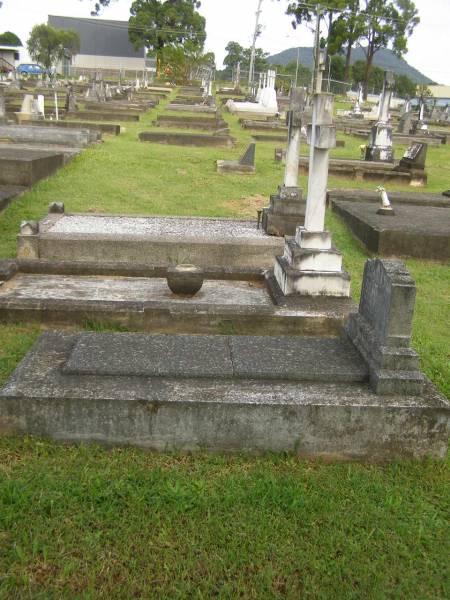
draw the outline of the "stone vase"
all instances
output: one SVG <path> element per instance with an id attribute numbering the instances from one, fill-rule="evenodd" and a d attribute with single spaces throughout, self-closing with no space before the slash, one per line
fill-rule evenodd
<path id="1" fill-rule="evenodd" d="M 204 273 L 202 269 L 192 264 L 180 264 L 169 267 L 167 271 L 167 282 L 168 286 L 173 293 L 178 295 L 193 296 L 201 289 L 204 281 Z"/>

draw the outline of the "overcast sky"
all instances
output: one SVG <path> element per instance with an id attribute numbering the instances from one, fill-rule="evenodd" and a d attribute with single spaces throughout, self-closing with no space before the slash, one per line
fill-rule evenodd
<path id="1" fill-rule="evenodd" d="M 450 84 L 450 0 L 415 0 L 422 21 L 409 41 L 409 52 L 405 57 L 411 65 L 439 83 Z M 215 52 L 219 68 L 224 57 L 224 48 L 230 40 L 236 41 L 246 47 L 250 46 L 255 22 L 255 16 L 258 0 L 202 0 L 201 12 L 207 19 L 207 35 L 206 50 Z M 89 17 L 94 2 L 89 0 L 3 0 L 3 6 L 0 10 L 0 31 L 10 30 L 18 34 L 24 44 L 33 25 L 47 21 L 47 14 L 68 16 Z M 263 0 L 263 12 L 261 18 L 263 32 L 258 41 L 258 45 L 272 54 L 291 47 L 312 45 L 312 33 L 305 27 L 293 31 L 291 24 L 291 18 L 284 14 L 288 0 Z M 100 18 L 128 20 L 131 0 L 113 0 L 110 7 L 102 11 Z"/>

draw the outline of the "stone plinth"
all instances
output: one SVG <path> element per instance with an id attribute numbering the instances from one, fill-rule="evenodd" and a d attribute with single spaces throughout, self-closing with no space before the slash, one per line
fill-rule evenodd
<path id="1" fill-rule="evenodd" d="M 52 144 L 82 148 L 86 147 L 93 143 L 101 140 L 101 135 L 97 133 L 91 133 L 87 130 L 56 130 L 58 129 L 42 126 L 36 126 L 30 127 L 26 126 L 10 125 L 0 126 L 0 139 L 15 142 L 37 144 Z"/>

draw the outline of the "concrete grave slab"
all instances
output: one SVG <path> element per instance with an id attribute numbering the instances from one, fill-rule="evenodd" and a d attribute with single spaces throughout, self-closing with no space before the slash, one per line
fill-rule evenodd
<path id="1" fill-rule="evenodd" d="M 234 145 L 234 138 L 227 135 L 212 135 L 195 133 L 163 132 L 149 131 L 151 132 L 140 132 L 139 137 L 140 141 L 147 142 L 160 143 L 174 145 L 204 147 L 219 147 L 232 148 Z"/>
<path id="2" fill-rule="evenodd" d="M 314 304 L 303 298 L 288 302 L 272 279 L 253 273 L 206 273 L 206 279 L 200 292 L 191 298 L 177 296 L 170 291 L 163 273 L 157 273 L 152 277 L 144 266 L 140 265 L 141 277 L 136 274 L 136 266 L 109 264 L 104 269 L 92 263 L 82 265 L 34 261 L 18 261 L 14 270 L 5 265 L 6 280 L 0 288 L 0 321 L 40 322 L 52 326 L 82 324 L 91 321 L 108 325 L 120 324 L 130 329 L 166 333 L 220 333 L 224 330 L 244 334 L 283 335 L 339 335 L 346 317 L 353 308 L 352 301 L 320 299 Z M 125 274 L 130 268 L 130 276 Z"/>
<path id="3" fill-rule="evenodd" d="M 445 260 L 450 259 L 450 207 L 413 205 L 400 202 L 395 205 L 395 215 L 389 216 L 376 214 L 380 204 L 364 202 L 335 200 L 332 204 L 333 209 L 349 226 L 353 232 L 362 242 L 370 252 L 376 253 L 382 256 L 407 256 L 426 259 Z"/>
<path id="4" fill-rule="evenodd" d="M 85 129 L 103 134 L 118 135 L 120 134 L 120 125 L 116 124 L 87 122 L 63 120 L 53 121 L 48 120 L 41 122 L 30 122 L 26 125 L 40 126 L 45 125 L 45 127 L 59 128 L 64 129 Z"/>
<path id="5" fill-rule="evenodd" d="M 398 457 L 419 458 L 427 457 L 444 458 L 447 451 L 449 403 L 427 382 L 421 396 L 407 395 L 376 396 L 365 381 L 325 382 L 283 379 L 282 369 L 278 370 L 279 380 L 271 380 L 243 376 L 211 377 L 191 377 L 197 373 L 189 367 L 194 356 L 187 354 L 179 364 L 181 373 L 189 372 L 189 377 L 155 376 L 127 374 L 108 375 L 107 346 L 120 350 L 120 344 L 112 341 L 111 334 L 95 334 L 104 338 L 90 347 L 90 340 L 100 340 L 91 334 L 51 332 L 43 334 L 0 392 L 0 429 L 3 435 L 32 435 L 52 437 L 59 441 L 100 443 L 109 445 L 126 444 L 162 451 L 174 450 L 189 451 L 198 450 L 252 452 L 267 451 L 292 452 L 298 455 L 331 459 L 386 460 Z M 101 345 L 105 354 L 97 360 L 107 368 L 91 375 L 75 368 L 70 374 L 66 372 L 67 365 L 82 367 Z M 338 371 L 335 360 L 344 361 L 348 346 L 342 346 L 329 361 L 329 372 Z M 133 371 L 132 344 L 126 352 L 116 356 Z M 266 338 L 245 341 L 248 347 L 263 352 Z M 296 342 L 298 351 L 304 354 L 310 341 L 300 337 Z M 233 356 L 229 354 L 224 369 L 234 368 Z M 204 348 L 210 347 L 221 342 L 207 338 Z M 247 356 L 242 354 L 241 359 L 251 372 Z M 228 344 L 235 344 L 233 337 L 226 340 Z M 80 359 L 75 362 L 74 347 Z M 222 345 L 220 359 L 225 361 Z"/>
<path id="6" fill-rule="evenodd" d="M 118 112 L 120 111 L 89 111 L 82 111 L 70 112 L 66 113 L 66 118 L 72 119 L 76 119 L 98 121 L 129 121 L 138 122 L 140 118 L 139 114 L 131 114 L 126 111 Z"/>
<path id="7" fill-rule="evenodd" d="M 0 148 L 0 184 L 29 187 L 38 181 L 51 175 L 64 164 L 64 157 L 63 153 L 55 151 L 47 151 L 39 149 L 26 149 L 17 147 L 4 146 Z"/>
<path id="8" fill-rule="evenodd" d="M 23 259 L 34 258 L 57 260 L 135 263 L 166 266 L 175 262 L 189 262 L 201 267 L 212 267 L 232 269 L 247 268 L 272 268 L 274 257 L 282 251 L 282 241 L 271 238 L 256 228 L 256 221 L 218 218 L 176 217 L 135 217 L 116 215 L 65 215 L 49 215 L 40 221 L 38 236 L 19 236 L 18 256 Z"/>

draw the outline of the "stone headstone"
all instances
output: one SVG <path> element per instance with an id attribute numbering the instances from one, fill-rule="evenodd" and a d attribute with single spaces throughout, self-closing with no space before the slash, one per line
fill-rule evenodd
<path id="1" fill-rule="evenodd" d="M 401 168 L 405 168 L 409 170 L 415 169 L 424 170 L 425 166 L 428 144 L 419 142 L 413 142 L 406 151 L 400 162 L 399 167 Z"/>
<path id="2" fill-rule="evenodd" d="M 69 85 L 67 88 L 67 90 L 65 106 L 66 111 L 71 112 L 75 112 L 77 109 L 77 105 L 76 98 L 73 86 Z"/>
<path id="3" fill-rule="evenodd" d="M 403 133 L 408 135 L 411 131 L 412 130 L 413 118 L 413 113 L 411 112 L 406 112 L 400 117 L 397 129 L 398 134 L 399 133 Z"/>
<path id="4" fill-rule="evenodd" d="M 29 94 L 26 94 L 23 99 L 20 112 L 26 114 L 30 114 L 32 113 L 33 103 L 33 99 L 34 101 L 33 95 Z"/>
<path id="5" fill-rule="evenodd" d="M 366 262 L 359 308 L 359 312 L 350 315 L 346 328 L 348 336 L 367 362 L 369 367 L 371 385 L 375 392 L 381 394 L 407 393 L 420 394 L 423 388 L 424 378 L 419 369 L 419 360 L 416 352 L 410 348 L 416 292 L 415 284 L 403 262 L 377 259 L 371 259 Z"/>

